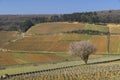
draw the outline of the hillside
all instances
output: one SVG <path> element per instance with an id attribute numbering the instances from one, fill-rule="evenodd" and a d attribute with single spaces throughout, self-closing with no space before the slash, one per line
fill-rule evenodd
<path id="1" fill-rule="evenodd" d="M 34 26 L 27 31 L 28 32 L 22 33 L 11 31 L 1 31 L 0 34 L 0 49 L 1 47 L 0 54 L 0 65 L 22 64 L 38 62 L 51 62 L 58 61 L 75 60 L 79 60 L 79 58 L 73 57 L 75 56 L 71 57 L 67 54 L 68 52 L 69 44 L 72 42 L 80 41 L 84 40 L 88 40 L 94 43 L 97 48 L 97 53 L 100 54 L 105 54 L 109 52 L 111 54 L 115 53 L 116 54 L 120 52 L 120 37 L 118 27 L 119 29 L 119 25 L 114 24 L 102 25 L 91 24 L 87 23 L 71 22 L 53 22 L 49 23 L 41 23 Z M 94 55 L 95 58 L 98 57 L 102 56 L 100 55 Z M 79 31 L 83 31 L 83 33 L 79 33 Z M 96 33 L 96 31 L 101 33 L 100 34 Z M 103 33 L 107 33 L 108 34 L 103 34 Z M 109 33 L 110 31 L 110 35 Z"/>
<path id="2" fill-rule="evenodd" d="M 82 30 L 89 31 L 87 30 L 102 32 L 100 33 L 104 32 L 102 33 L 107 33 L 108 31 L 108 27 L 107 29 L 106 25 L 101 25 L 89 24 L 85 23 L 73 22 L 51 22 L 53 23 L 48 23 L 38 24 L 34 26 L 26 32 L 28 33 L 26 34 L 39 35 L 45 34 L 43 35 L 48 34 L 46 35 L 53 34 L 68 33 L 72 33 L 72 31 L 76 31 L 80 30 L 84 31 Z M 88 32 L 87 34 L 89 34 Z"/>
<path id="3" fill-rule="evenodd" d="M 97 52 L 101 52 L 106 53 L 106 52 L 115 53 L 119 53 L 120 51 L 119 42 L 120 38 L 119 33 L 119 25 L 114 24 L 102 25 L 90 24 L 86 23 L 70 22 L 56 22 L 52 23 L 41 23 L 36 25 L 31 28 L 22 36 L 17 37 L 17 40 L 13 42 L 14 41 L 7 40 L 7 44 L 3 46 L 2 48 L 15 51 L 31 51 L 36 52 L 34 51 L 41 52 L 39 51 L 57 52 L 67 52 L 69 47 L 69 44 L 72 42 L 84 40 L 89 40 L 95 44 L 97 48 Z M 1 37 L 1 41 L 2 43 L 2 38 L 5 42 L 5 39 Z M 6 36 L 7 39 L 9 39 L 10 35 L 9 37 Z M 10 37 L 13 39 L 15 38 Z M 100 34 L 97 33 L 99 32 Z M 81 32 L 82 30 L 82 34 Z M 0 45 L 2 46 L 2 44 Z M 104 34 L 105 33 L 107 34 Z"/>
<path id="4" fill-rule="evenodd" d="M 45 23 L 39 24 L 35 26 L 34 26 L 25 33 L 25 37 L 24 38 L 11 43 L 4 47 L 5 49 L 17 51 L 40 51 L 57 52 L 67 52 L 69 47 L 69 44 L 72 42 L 84 40 L 89 40 L 93 42 L 96 46 L 98 50 L 96 51 L 101 52 L 107 52 L 108 50 L 107 51 L 108 42 L 107 35 L 100 34 L 98 35 L 90 35 L 86 33 L 82 34 L 78 33 L 69 33 L 69 31 L 83 30 L 87 30 L 103 32 L 108 32 L 108 30 L 107 26 L 99 25 L 90 24 L 84 23 L 75 23 L 63 22 L 59 22 L 57 23 Z M 94 28 L 91 28 L 92 27 Z"/>
<path id="5" fill-rule="evenodd" d="M 89 12 L 80 12 L 68 14 L 59 14 L 53 15 L 55 14 L 51 15 L 38 15 L 40 14 L 36 15 L 38 14 L 34 15 L 0 15 L 0 31 L 20 31 L 20 28 L 21 30 L 21 31 L 24 30 L 25 26 L 24 28 L 21 29 L 21 26 L 25 21 L 29 20 L 34 24 L 49 22 L 75 22 L 75 21 L 79 22 L 94 23 L 99 24 L 103 23 L 101 24 L 106 23 L 120 23 L 120 10 L 105 10 L 107 11 L 103 11 Z"/>

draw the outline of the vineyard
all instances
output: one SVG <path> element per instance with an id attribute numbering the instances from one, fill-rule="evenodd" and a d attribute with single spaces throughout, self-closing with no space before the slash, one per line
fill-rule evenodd
<path id="1" fill-rule="evenodd" d="M 4 45 L 2 48 L 9 50 L 18 51 L 40 51 L 57 52 L 66 52 L 68 51 L 68 47 L 71 42 L 86 40 L 89 40 L 95 43 L 96 47 L 98 48 L 98 52 L 107 52 L 107 43 L 108 45 L 107 39 L 107 35 L 92 35 L 84 34 L 68 33 L 63 33 L 66 32 L 77 30 L 90 30 L 104 32 L 108 32 L 108 27 L 107 29 L 106 25 L 98 25 L 85 23 L 69 22 L 59 22 L 55 23 L 44 23 L 38 24 L 34 26 L 26 32 L 24 37 L 20 38 L 19 39 L 18 33 L 16 39 L 10 36 L 5 35 L 7 34 L 1 34 L 8 38 L 10 37 L 11 39 L 6 40 L 9 41 L 8 44 Z M 9 35 L 15 36 L 17 34 L 12 35 L 12 34 Z M 1 39 L 5 41 L 5 39 L 3 38 Z M 104 43 L 104 45 L 101 44 Z M 16 41 L 13 41 L 14 40 Z"/>
<path id="2" fill-rule="evenodd" d="M 44 23 L 38 24 L 29 29 L 24 35 L 17 32 L 0 32 L 0 76 L 2 76 L 6 74 L 8 74 L 9 75 L 5 78 L 1 77 L 2 80 L 119 80 L 120 76 L 120 54 L 119 56 L 120 48 L 120 47 L 119 25 L 101 25 L 84 23 L 72 22 L 60 22 L 54 23 L 56 22 L 52 23 Z M 85 65 L 83 61 L 77 56 L 72 56 L 68 55 L 68 51 L 70 43 L 75 42 L 82 41 L 86 41 L 84 40 L 88 40 L 92 42 L 93 42 L 97 49 L 97 54 L 95 54 L 91 55 L 87 65 Z M 94 32 L 97 31 L 103 33 L 107 33 L 107 34 L 95 34 L 93 35 L 85 33 L 83 34 L 78 33 L 74 33 L 74 31 L 80 31 L 78 30 L 88 31 L 88 33 Z M 108 34 L 108 33 L 110 30 L 110 34 Z M 108 55 L 108 51 L 110 52 Z M 111 54 L 114 53 L 116 54 Z"/>
<path id="3" fill-rule="evenodd" d="M 59 34 L 55 35 L 45 35 L 37 36 L 33 37 L 35 36 L 26 37 L 17 41 L 6 46 L 5 48 L 9 50 L 20 51 L 42 51 L 57 52 L 67 52 L 68 50 L 69 44 L 72 42 L 84 40 L 89 40 L 93 42 L 94 42 L 94 43 L 96 46 L 98 50 L 98 52 L 107 52 L 107 36 L 103 35 L 99 36 L 100 35 L 92 35 L 76 34 Z"/>
<path id="4" fill-rule="evenodd" d="M 38 24 L 33 27 L 29 30 L 28 29 L 27 34 L 37 35 L 44 34 L 52 34 L 64 32 L 68 31 L 77 30 L 82 28 L 86 25 L 82 23 L 73 24 L 75 23 L 62 22 L 58 22 L 56 23 L 48 23 Z"/>
<path id="5" fill-rule="evenodd" d="M 110 52 L 113 53 L 119 53 L 120 51 L 120 35 L 111 35 L 110 40 Z"/>
<path id="6" fill-rule="evenodd" d="M 119 69 L 120 65 L 118 64 L 114 64 L 112 65 L 108 65 L 104 67 L 105 66 L 85 66 L 79 67 L 69 68 L 57 70 L 45 72 L 37 73 L 30 74 L 26 75 L 18 76 L 7 79 L 4 80 L 94 80 L 92 79 L 97 80 L 119 80 L 120 78 L 120 67 Z"/>
<path id="7" fill-rule="evenodd" d="M 36 63 L 44 63 L 42 62 L 46 63 L 47 61 L 47 63 L 51 62 L 55 62 L 62 61 L 63 59 L 63 61 L 69 58 L 70 56 L 65 53 L 57 53 L 43 52 L 27 52 L 29 53 L 25 52 L 0 52 L 0 67 L 4 65 L 14 65 L 21 64 Z M 78 57 L 72 57 L 71 59 L 72 61 L 72 58 L 75 59 Z M 94 55 L 93 56 L 94 58 Z"/>
<path id="8" fill-rule="evenodd" d="M 108 32 L 108 27 L 107 29 L 106 25 L 98 25 L 85 23 L 71 22 L 72 23 L 68 22 L 58 22 L 54 23 L 46 23 L 38 24 L 34 26 L 29 30 L 28 30 L 26 34 L 29 35 L 35 35 L 50 34 L 56 34 L 66 32 L 78 30 L 90 30 L 104 32 Z"/>
<path id="9" fill-rule="evenodd" d="M 111 34 L 120 34 L 120 25 L 118 24 L 119 25 L 113 24 L 108 24 L 109 30 Z"/>
<path id="10" fill-rule="evenodd" d="M 1 65 L 10 64 L 15 64 L 16 63 L 15 58 L 12 54 L 5 53 L 1 53 L 0 51 L 0 67 Z"/>
<path id="11" fill-rule="evenodd" d="M 13 31 L 1 31 L 0 34 L 0 47 L 3 47 L 4 46 L 13 40 L 17 38 L 17 32 Z"/>
<path id="12" fill-rule="evenodd" d="M 9 74 L 13 74 L 6 79 L 3 80 L 91 80 L 92 79 L 97 80 L 119 80 L 120 76 L 119 77 L 120 73 L 120 63 L 119 65 L 120 61 L 119 56 L 110 56 L 108 57 L 104 57 L 96 59 L 92 59 L 89 61 L 89 65 L 83 65 L 83 62 L 81 61 L 74 61 L 66 62 L 68 61 L 60 63 L 45 64 L 33 66 L 25 67 L 24 66 L 22 67 L 11 69 L 6 69 L 4 72 L 4 70 L 0 72 L 0 74 L 4 74 L 6 70 Z M 110 65 L 109 63 L 110 61 Z"/>
<path id="13" fill-rule="evenodd" d="M 86 23 L 84 28 L 81 29 L 84 30 L 91 30 L 103 32 L 108 32 L 109 31 L 107 27 L 105 26 L 107 25 L 100 25 L 92 24 L 88 24 Z"/>

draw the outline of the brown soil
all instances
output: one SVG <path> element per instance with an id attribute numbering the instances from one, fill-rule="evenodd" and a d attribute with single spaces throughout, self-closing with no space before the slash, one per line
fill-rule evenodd
<path id="1" fill-rule="evenodd" d="M 35 62 L 48 62 L 56 60 L 58 60 L 60 57 L 56 55 L 44 54 L 26 54 L 26 56 L 30 59 Z"/>

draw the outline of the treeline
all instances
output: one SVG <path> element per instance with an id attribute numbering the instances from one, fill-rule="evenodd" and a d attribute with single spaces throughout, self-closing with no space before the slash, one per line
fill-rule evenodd
<path id="1" fill-rule="evenodd" d="M 76 30 L 72 31 L 65 32 L 63 33 L 71 34 L 72 33 L 83 34 L 96 35 L 107 35 L 108 33 L 109 32 L 104 32 L 92 30 Z"/>
<path id="2" fill-rule="evenodd" d="M 17 31 L 26 32 L 29 28 L 38 23 L 48 22 L 47 21 L 50 15 L 0 15 L 0 31 Z"/>
<path id="3" fill-rule="evenodd" d="M 12 31 L 20 31 L 24 32 L 26 31 L 32 26 L 38 23 L 51 22 L 62 22 L 66 21 L 71 22 L 77 21 L 78 22 L 82 22 L 93 23 L 98 24 L 113 23 L 120 23 L 120 10 L 111 10 L 107 11 L 103 11 L 95 12 L 90 12 L 76 13 L 70 14 L 54 15 L 0 15 L 0 32 L 1 30 Z"/>
<path id="4" fill-rule="evenodd" d="M 96 23 L 100 22 L 99 19 L 99 17 L 98 17 L 96 12 L 89 12 L 85 13 L 80 13 L 66 14 L 62 15 L 63 20 L 66 21 L 72 22 L 75 21 L 79 22 L 83 22 Z"/>
<path id="5" fill-rule="evenodd" d="M 115 14 L 115 11 L 104 11 L 106 12 L 102 11 L 100 12 L 92 12 L 80 13 L 66 14 L 62 15 L 63 20 L 66 21 L 71 21 L 69 22 L 74 21 L 82 22 L 95 23 L 120 23 L 120 14 L 119 16 L 120 12 L 120 11 L 117 11 Z"/>
<path id="6" fill-rule="evenodd" d="M 51 21 L 57 22 L 58 21 L 64 21 L 75 22 L 73 21 L 82 22 L 95 23 L 99 23 L 97 24 L 102 23 L 120 23 L 120 10 L 112 10 L 114 11 L 110 10 L 109 11 L 105 11 L 93 12 L 86 12 L 80 13 L 66 14 L 60 15 L 62 16 L 53 15 Z"/>

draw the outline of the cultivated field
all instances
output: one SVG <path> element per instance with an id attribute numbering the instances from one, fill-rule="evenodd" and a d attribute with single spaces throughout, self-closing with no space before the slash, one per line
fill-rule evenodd
<path id="1" fill-rule="evenodd" d="M 56 34 L 70 31 L 81 30 L 93 30 L 103 32 L 108 32 L 108 28 L 106 26 L 100 25 L 91 24 L 83 23 L 78 23 L 70 22 L 72 23 L 68 22 L 56 22 L 54 23 L 46 23 L 38 24 L 32 27 L 32 28 L 28 30 L 26 34 L 29 35 L 35 35 L 50 34 Z"/>
<path id="2" fill-rule="evenodd" d="M 96 45 L 98 53 L 99 52 L 107 52 L 107 36 L 105 35 L 100 35 L 102 36 L 96 35 L 90 35 L 74 34 L 59 34 L 55 35 L 44 35 L 38 36 L 32 37 L 34 36 L 26 37 L 17 41 L 13 43 L 11 43 L 5 47 L 5 48 L 9 50 L 20 51 L 42 51 L 57 52 L 67 52 L 69 47 L 69 44 L 72 42 L 85 40 L 89 40 L 93 42 Z"/>
<path id="3" fill-rule="evenodd" d="M 7 73 L 12 74 L 19 74 L 14 76 L 13 76 L 7 79 L 4 80 L 66 80 L 64 79 L 69 80 L 87 80 L 91 79 L 98 80 L 119 80 L 120 76 L 119 77 L 120 73 L 120 64 L 119 66 L 120 60 L 120 56 L 107 56 L 105 57 L 104 57 L 96 59 L 90 59 L 89 64 L 90 65 L 82 65 L 84 64 L 83 61 L 68 61 L 60 63 L 56 63 L 42 64 L 38 64 L 29 66 L 25 66 L 10 68 L 3 70 L 1 70 L 0 75 L 1 75 L 7 72 Z"/>
<path id="4" fill-rule="evenodd" d="M 0 31 L 0 47 L 2 47 L 10 43 L 11 41 L 16 39 L 17 37 L 17 32 L 13 31 Z"/>
<path id="5" fill-rule="evenodd" d="M 105 26 L 107 25 L 102 25 L 90 24 L 86 23 L 84 28 L 82 29 L 85 30 L 91 30 L 103 32 L 108 32 L 109 30 L 107 29 L 109 28 Z"/>
<path id="6" fill-rule="evenodd" d="M 73 24 L 75 23 L 63 22 L 58 22 L 56 23 L 44 23 L 33 26 L 30 30 L 27 31 L 27 34 L 37 35 L 44 34 L 55 34 L 63 32 L 77 30 L 82 28 L 86 25 L 82 23 Z"/>
<path id="7" fill-rule="evenodd" d="M 58 52 L 67 52 L 68 50 L 69 44 L 72 42 L 76 41 L 89 40 L 95 43 L 98 52 L 107 52 L 107 43 L 108 45 L 107 39 L 107 35 L 93 35 L 83 34 L 67 33 L 63 33 L 65 32 L 77 30 L 90 30 L 104 32 L 108 32 L 108 27 L 102 25 L 98 25 L 85 23 L 65 22 L 58 22 L 56 23 L 42 23 L 34 26 L 25 33 L 25 37 L 21 38 L 19 38 L 14 42 L 10 42 L 8 45 L 4 46 L 4 49 L 12 50 L 17 51 L 41 51 Z"/>
<path id="8" fill-rule="evenodd" d="M 108 24 L 109 30 L 111 34 L 120 34 L 120 25 L 119 24 L 115 25 L 117 24 Z"/>
<path id="9" fill-rule="evenodd" d="M 120 65 L 118 64 L 113 64 L 109 65 L 105 65 L 107 66 L 102 65 L 98 66 L 99 65 L 95 66 L 96 65 L 90 66 L 85 66 L 70 68 L 56 70 L 47 72 L 37 73 L 26 75 L 18 76 L 7 79 L 10 80 L 119 80 L 120 78 L 120 67 L 119 69 Z"/>
<path id="10" fill-rule="evenodd" d="M 120 53 L 120 35 L 111 35 L 110 40 L 110 52 L 113 53 Z"/>
<path id="11" fill-rule="evenodd" d="M 108 50 L 107 51 L 108 47 L 108 40 L 106 35 L 95 35 L 93 36 L 92 37 L 92 41 L 95 45 L 97 48 L 97 52 L 105 52 L 105 54 Z"/>
<path id="12" fill-rule="evenodd" d="M 0 67 L 3 66 L 7 65 L 5 66 L 13 65 L 22 64 L 37 63 L 37 62 L 40 63 L 44 63 L 42 62 L 47 63 L 52 62 L 65 61 L 67 59 L 68 59 L 68 61 L 70 56 L 68 54 L 64 53 L 57 53 L 43 52 L 0 52 Z M 71 60 L 73 59 L 71 58 L 73 58 L 74 59 L 78 57 L 76 57 L 71 57 L 70 61 Z"/>
<path id="13" fill-rule="evenodd" d="M 120 54 L 119 56 L 120 48 L 120 44 L 119 28 L 118 31 L 114 28 L 113 29 L 113 25 L 108 25 L 108 27 L 105 25 L 98 25 L 85 23 L 71 22 L 60 22 L 54 23 L 56 22 L 52 23 L 42 23 L 34 26 L 28 30 L 25 34 L 25 36 L 22 36 L 22 34 L 15 32 L 0 32 L 0 48 L 1 46 L 0 53 L 0 76 L 5 75 L 3 74 L 8 74 L 11 76 L 8 78 L 2 80 L 119 80 L 120 76 Z M 69 44 L 73 42 L 79 41 L 83 41 L 84 40 L 88 40 L 94 43 L 97 48 L 97 53 L 99 54 L 94 54 L 90 56 L 90 60 L 88 61 L 88 65 L 85 65 L 83 61 L 77 56 L 72 56 L 68 55 L 68 52 Z M 106 33 L 108 33 L 108 29 L 109 29 L 111 34 L 109 40 L 109 36 L 107 34 L 93 35 L 87 34 L 69 33 L 69 31 L 82 30 L 92 31 L 96 31 Z M 110 52 L 108 55 L 108 47 Z M 113 34 L 111 33 L 117 33 L 117 35 Z M 116 54 L 111 54 L 111 53 L 115 53 Z M 119 27 L 118 24 L 117 27 Z"/>

